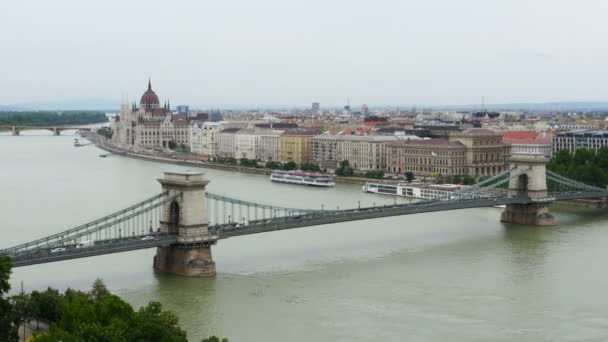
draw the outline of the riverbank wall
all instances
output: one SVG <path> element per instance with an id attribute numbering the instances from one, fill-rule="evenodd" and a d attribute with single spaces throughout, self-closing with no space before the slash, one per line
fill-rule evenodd
<path id="1" fill-rule="evenodd" d="M 227 171 L 248 173 L 262 175 L 269 175 L 274 171 L 270 169 L 245 167 L 238 165 L 225 164 L 202 161 L 197 161 L 163 157 L 137 153 L 123 150 L 102 142 L 98 139 L 90 137 L 85 137 L 99 148 L 110 153 L 127 157 L 137 159 L 184 166 L 189 166 L 212 169 Z M 354 177 L 343 177 L 335 176 L 333 180 L 337 183 L 348 184 L 357 184 L 361 185 L 366 183 L 369 179 Z"/>

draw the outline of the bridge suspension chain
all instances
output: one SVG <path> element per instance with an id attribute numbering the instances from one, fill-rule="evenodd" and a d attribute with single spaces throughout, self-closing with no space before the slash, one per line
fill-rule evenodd
<path id="1" fill-rule="evenodd" d="M 577 189 L 583 190 L 603 192 L 607 191 L 605 189 L 593 186 L 580 182 L 571 179 L 558 174 L 552 171 L 548 170 L 546 172 L 546 176 L 552 180 L 565 185 L 571 186 Z"/>
<path id="2" fill-rule="evenodd" d="M 16 246 L 0 251 L 0 254 L 14 255 L 68 246 L 74 247 L 82 243 L 82 238 L 88 238 L 86 242 L 91 244 L 109 240 L 131 236 L 132 237 L 149 234 L 148 228 L 153 231 L 157 228 L 161 213 L 160 212 L 161 206 L 173 200 L 181 194 L 170 196 L 165 192 L 124 209 L 77 227 L 30 242 Z"/>
<path id="3" fill-rule="evenodd" d="M 206 192 L 208 217 L 209 226 L 226 227 L 234 227 L 247 225 L 283 217 L 287 217 L 315 213 L 319 213 L 332 212 L 329 210 L 320 210 L 283 207 L 250 202 Z"/>

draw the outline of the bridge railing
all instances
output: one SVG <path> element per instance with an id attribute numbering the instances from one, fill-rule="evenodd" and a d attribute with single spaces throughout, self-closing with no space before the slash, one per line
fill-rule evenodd
<path id="1" fill-rule="evenodd" d="M 0 254 L 11 255 L 17 255 L 39 251 L 48 251 L 54 249 L 59 249 L 59 250 L 76 246 L 89 246 L 93 244 L 97 241 L 132 236 L 145 236 L 157 230 L 160 217 L 162 205 L 173 200 L 180 195 L 168 196 L 168 192 L 164 192 L 136 204 L 103 217 L 56 234 L 52 235 L 26 243 L 2 250 Z"/>

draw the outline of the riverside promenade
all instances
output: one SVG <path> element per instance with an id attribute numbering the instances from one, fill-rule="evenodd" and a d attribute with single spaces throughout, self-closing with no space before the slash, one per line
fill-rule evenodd
<path id="1" fill-rule="evenodd" d="M 190 166 L 228 171 L 265 175 L 269 175 L 275 170 L 263 168 L 242 167 L 244 166 L 211 162 L 198 159 L 190 154 L 177 153 L 171 154 L 163 152 L 156 152 L 153 154 L 142 152 L 129 151 L 113 145 L 106 139 L 94 133 L 83 132 L 82 137 L 90 141 L 99 148 L 110 153 L 127 157 L 132 158 L 176 165 Z M 363 184 L 371 180 L 363 177 L 344 177 L 334 176 L 335 183 L 352 184 Z"/>

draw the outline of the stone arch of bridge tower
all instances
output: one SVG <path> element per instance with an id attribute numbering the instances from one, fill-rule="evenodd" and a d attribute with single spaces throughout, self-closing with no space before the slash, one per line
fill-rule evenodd
<path id="1" fill-rule="evenodd" d="M 169 210 L 169 219 L 167 223 L 168 227 L 168 233 L 171 234 L 179 234 L 180 216 L 181 218 L 180 211 L 180 207 L 177 201 L 175 200 L 170 203 Z"/>
<path id="2" fill-rule="evenodd" d="M 526 173 L 519 175 L 517 181 L 517 189 L 518 195 L 523 196 L 527 196 L 528 192 L 528 187 L 529 179 L 527 173 Z"/>

